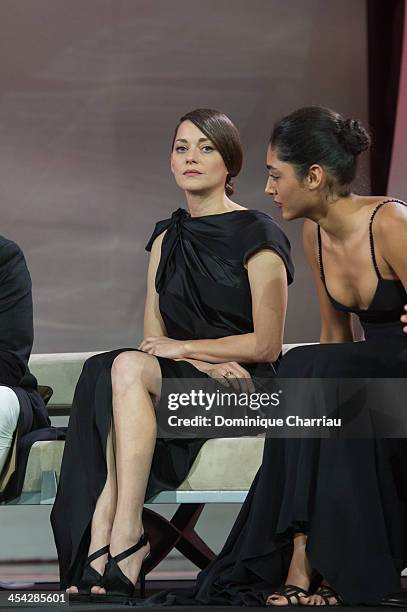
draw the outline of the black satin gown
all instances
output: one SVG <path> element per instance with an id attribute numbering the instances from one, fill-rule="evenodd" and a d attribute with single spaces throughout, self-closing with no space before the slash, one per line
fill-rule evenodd
<path id="1" fill-rule="evenodd" d="M 400 590 L 400 571 L 407 566 L 407 439 L 286 439 L 268 438 L 265 443 L 263 461 L 235 523 L 219 556 L 199 574 L 194 590 L 158 594 L 150 598 L 146 605 L 206 605 L 261 606 L 274 588 L 284 584 L 291 559 L 293 534 L 300 531 L 308 533 L 307 554 L 312 565 L 342 597 L 345 603 L 377 605 L 384 596 Z M 401 282 L 382 279 L 375 258 L 373 236 L 371 232 L 372 259 L 378 278 L 376 294 L 368 310 L 353 309 L 342 305 L 329 296 L 336 309 L 357 313 L 365 332 L 366 342 L 314 345 L 295 348 L 283 357 L 277 375 L 282 378 L 407 378 L 407 336 L 403 335 L 400 319 L 407 295 Z M 321 277 L 325 284 L 321 240 L 319 252 Z"/>
<path id="2" fill-rule="evenodd" d="M 168 337 L 175 339 L 193 339 L 216 338 L 253 332 L 251 293 L 245 262 L 254 253 L 264 248 L 271 248 L 280 255 L 286 267 L 288 282 L 292 282 L 293 274 L 289 242 L 280 228 L 268 214 L 253 209 L 193 218 L 183 209 L 177 209 L 171 218 L 158 223 L 146 248 L 150 250 L 156 237 L 167 230 L 162 243 L 161 256 L 155 282 L 159 298 L 160 312 L 164 321 Z M 119 349 L 92 357 L 85 364 L 77 385 L 70 417 L 57 495 L 51 517 L 60 568 L 61 589 L 79 583 L 89 546 L 91 521 L 95 506 L 106 480 L 106 443 L 112 416 L 111 365 L 120 352 L 133 349 Z M 146 495 L 146 500 L 163 489 L 174 489 L 184 480 L 204 441 L 200 439 L 157 439 Z M 205 376 L 189 363 L 158 357 L 163 380 L 162 399 L 157 408 L 158 412 L 165 398 L 166 380 L 201 377 Z M 274 367 L 268 364 L 242 364 L 256 377 L 274 376 Z"/>

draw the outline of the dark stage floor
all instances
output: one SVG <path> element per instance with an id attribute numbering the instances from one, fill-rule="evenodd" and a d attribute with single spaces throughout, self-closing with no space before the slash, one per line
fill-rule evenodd
<path id="1" fill-rule="evenodd" d="M 184 611 L 189 607 L 195 612 L 202 610 L 214 612 L 218 610 L 228 610 L 231 612 L 241 612 L 242 607 L 200 606 L 173 606 L 169 607 L 159 606 L 149 606 L 137 605 L 137 601 L 132 604 L 82 602 L 72 601 L 64 605 L 59 604 L 43 606 L 39 605 L 25 605 L 7 604 L 7 596 L 13 591 L 8 590 L 0 590 L 0 610 L 32 610 L 61 611 L 68 609 L 73 609 L 77 612 L 103 611 L 124 610 L 128 610 L 132 607 L 146 608 L 149 612 L 155 612 L 167 610 L 171 610 L 171 612 Z M 172 590 L 186 588 L 191 588 L 193 585 L 193 580 L 172 579 L 170 580 L 154 580 L 146 581 L 147 596 L 152 595 L 157 592 L 165 590 Z M 54 582 L 36 584 L 34 588 L 31 587 L 27 592 L 46 592 L 50 594 L 56 594 L 58 591 L 58 584 Z M 346 610 L 350 612 L 369 612 L 369 610 L 394 611 L 398 608 L 380 606 L 376 607 L 364 606 L 346 606 Z M 403 587 L 407 590 L 407 579 L 403 577 Z M 252 610 L 264 610 L 264 608 L 258 607 L 253 607 Z"/>
<path id="2" fill-rule="evenodd" d="M 77 612 L 105 611 L 124 610 L 130 610 L 129 606 L 114 604 L 116 605 L 104 604 L 69 604 L 68 609 L 73 609 Z M 356 612 L 383 611 L 394 612 L 398 608 L 390 607 L 372 607 L 368 606 L 354 607 L 346 607 L 346 612 Z M 234 612 L 242 612 L 242 608 L 237 607 L 193 606 L 194 612 L 206 611 L 217 612 L 218 610 Z M 10 610 L 14 609 L 23 610 L 32 610 L 36 607 L 37 610 L 61 611 L 67 607 L 53 606 L 42 608 L 35 606 L 27 607 L 0 607 L 0 610 Z M 171 612 L 185 612 L 186 607 L 149 607 L 145 608 L 150 612 L 161 612 L 171 610 Z M 261 607 L 254 607 L 250 610 L 265 610 Z"/>

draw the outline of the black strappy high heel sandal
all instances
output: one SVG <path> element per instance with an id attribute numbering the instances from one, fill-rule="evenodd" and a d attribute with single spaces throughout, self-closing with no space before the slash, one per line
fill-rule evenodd
<path id="1" fill-rule="evenodd" d="M 79 584 L 78 589 L 79 594 L 90 594 L 92 586 L 98 586 L 103 576 L 89 564 L 98 558 L 109 552 L 109 545 L 106 546 L 96 551 L 86 559 L 81 579 Z"/>
<path id="2" fill-rule="evenodd" d="M 109 552 L 109 543 L 106 547 L 100 548 L 86 559 L 84 568 L 83 569 L 82 577 L 78 589 L 79 593 L 84 595 L 91 592 L 90 591 L 93 586 L 99 586 L 99 582 L 102 580 L 103 574 L 101 574 L 91 566 L 92 561 L 101 557 Z"/>
<path id="3" fill-rule="evenodd" d="M 92 596 L 91 588 L 94 586 L 100 586 L 100 582 L 104 576 L 92 567 L 91 567 L 90 563 L 102 556 L 109 553 L 109 545 L 106 546 L 96 551 L 86 559 L 81 579 L 78 585 L 78 593 L 69 593 L 69 601 L 85 602 L 90 601 L 90 597 Z"/>
<path id="4" fill-rule="evenodd" d="M 104 575 L 99 585 L 106 589 L 106 595 L 100 595 L 98 598 L 99 602 L 102 599 L 107 602 L 125 598 L 133 598 L 136 594 L 136 586 L 122 571 L 118 565 L 119 562 L 135 553 L 149 542 L 149 536 L 143 533 L 138 542 L 133 546 L 113 557 L 109 555 L 108 562 L 106 566 Z M 145 571 L 144 564 L 150 553 L 148 553 L 142 563 L 139 574 L 140 588 L 140 597 L 145 598 Z"/>

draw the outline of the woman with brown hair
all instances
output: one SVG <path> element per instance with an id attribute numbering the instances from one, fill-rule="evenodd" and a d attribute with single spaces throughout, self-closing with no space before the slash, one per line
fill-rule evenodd
<path id="1" fill-rule="evenodd" d="M 189 212 L 180 208 L 168 219 L 158 222 L 146 249 L 151 251 L 144 321 L 144 339 L 137 349 L 121 349 L 93 357 L 86 362 L 77 386 L 70 418 L 58 492 L 51 517 L 60 564 L 61 586 L 76 594 L 78 589 L 100 595 L 132 596 L 150 546 L 142 524 L 143 501 L 161 490 L 176 487 L 183 481 L 204 440 L 156 439 L 156 413 L 165 408 L 166 379 L 215 378 L 246 392 L 253 389 L 252 376 L 270 376 L 275 372 L 270 363 L 278 360 L 281 351 L 288 285 L 293 277 L 289 243 L 283 232 L 268 214 L 243 207 L 228 198 L 233 193 L 232 180 L 239 172 L 242 164 L 242 152 L 238 131 L 226 116 L 214 110 L 198 109 L 183 116 L 176 127 L 171 156 L 171 168 L 178 186 L 185 192 Z"/>

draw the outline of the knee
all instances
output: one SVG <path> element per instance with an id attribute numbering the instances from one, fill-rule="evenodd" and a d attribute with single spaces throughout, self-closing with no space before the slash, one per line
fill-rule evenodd
<path id="1" fill-rule="evenodd" d="M 17 426 L 18 419 L 20 410 L 19 401 L 14 391 L 8 387 L 0 386 L 0 437 L 6 442 L 11 439 Z"/>
<path id="2" fill-rule="evenodd" d="M 127 351 L 119 354 L 113 361 L 111 373 L 112 381 L 112 386 L 116 391 L 138 382 L 144 382 L 144 376 L 146 364 L 146 357 L 143 353 Z"/>

